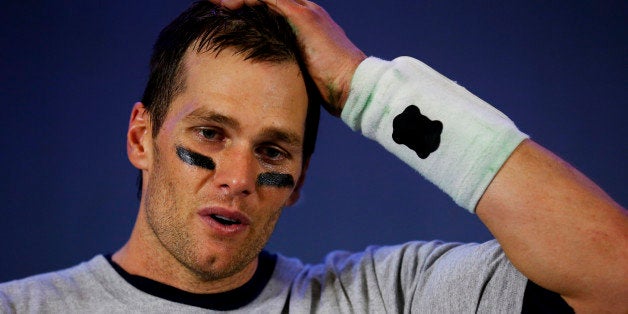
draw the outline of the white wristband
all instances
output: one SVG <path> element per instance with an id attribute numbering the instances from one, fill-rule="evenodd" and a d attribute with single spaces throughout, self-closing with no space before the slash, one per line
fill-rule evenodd
<path id="1" fill-rule="evenodd" d="M 353 129 L 378 142 L 452 197 L 457 204 L 473 212 L 481 196 L 500 168 L 517 146 L 528 136 L 518 130 L 512 121 L 502 113 L 465 89 L 419 61 L 408 57 L 401 57 L 389 62 L 371 57 L 359 64 L 352 80 L 350 93 L 341 115 L 342 119 Z"/>

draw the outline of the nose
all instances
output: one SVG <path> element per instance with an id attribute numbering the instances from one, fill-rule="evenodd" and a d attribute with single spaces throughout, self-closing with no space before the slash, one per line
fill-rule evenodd
<path id="1" fill-rule="evenodd" d="M 255 188 L 256 176 L 256 166 L 257 162 L 252 151 L 246 147 L 232 146 L 223 150 L 221 158 L 216 164 L 214 179 L 214 184 L 225 194 L 231 196 L 246 196 L 252 194 Z"/>

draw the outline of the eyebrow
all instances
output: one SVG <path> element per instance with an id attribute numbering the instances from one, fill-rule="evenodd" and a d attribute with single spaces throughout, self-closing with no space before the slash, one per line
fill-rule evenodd
<path id="1" fill-rule="evenodd" d="M 208 122 L 223 124 L 235 129 L 240 129 L 240 123 L 236 120 L 230 117 L 216 112 L 212 110 L 208 110 L 203 108 L 200 108 L 195 110 L 186 117 L 185 120 Z"/>
<path id="2" fill-rule="evenodd" d="M 302 146 L 302 141 L 301 137 L 297 134 L 293 132 L 282 130 L 276 128 L 267 128 L 262 130 L 261 135 L 264 138 L 270 139 L 274 141 L 279 141 L 291 146 Z"/>

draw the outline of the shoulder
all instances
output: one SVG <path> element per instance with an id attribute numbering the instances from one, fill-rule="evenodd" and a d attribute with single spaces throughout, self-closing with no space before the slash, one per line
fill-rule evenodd
<path id="1" fill-rule="evenodd" d="M 289 268 L 293 279 L 291 283 L 291 295 L 302 301 L 311 302 L 314 307 L 319 302 L 349 311 L 378 311 L 390 310 L 394 312 L 407 310 L 426 311 L 437 309 L 444 312 L 461 311 L 483 308 L 489 310 L 519 309 L 527 279 L 510 264 L 498 243 L 494 241 L 478 244 L 446 243 L 438 241 L 424 242 L 414 241 L 399 245 L 389 246 L 371 246 L 360 252 L 335 251 L 327 255 L 323 263 L 311 265 L 292 263 Z"/>
<path id="2" fill-rule="evenodd" d="M 47 308 L 54 304 L 63 302 L 73 295 L 87 294 L 96 285 L 98 285 L 98 281 L 95 275 L 101 268 L 106 267 L 107 262 L 103 256 L 99 255 L 90 260 L 69 268 L 57 271 L 36 275 L 29 277 L 0 284 L 0 308 L 22 309 L 27 308 L 31 310 L 41 309 L 42 304 L 47 304 Z"/>
<path id="3" fill-rule="evenodd" d="M 433 241 L 428 242 L 422 241 L 413 241 L 402 244 L 389 246 L 369 246 L 362 252 L 333 251 L 326 256 L 323 263 L 315 265 L 306 265 L 304 269 L 310 272 L 327 271 L 331 270 L 340 272 L 357 267 L 360 268 L 370 265 L 374 271 L 387 271 L 391 268 L 402 268 L 422 272 L 433 271 L 440 267 L 446 268 L 450 271 L 463 265 L 468 268 L 472 265 L 476 267 L 480 266 L 493 267 L 501 265 L 511 266 L 497 241 L 493 240 L 483 243 L 464 243 Z"/>

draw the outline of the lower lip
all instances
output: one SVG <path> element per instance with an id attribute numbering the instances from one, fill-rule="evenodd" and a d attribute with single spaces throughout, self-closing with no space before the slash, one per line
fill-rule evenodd
<path id="1" fill-rule="evenodd" d="M 201 220 L 208 226 L 209 226 L 212 231 L 218 235 L 225 236 L 232 236 L 240 233 L 244 231 L 247 227 L 247 225 L 243 224 L 224 225 L 218 222 L 209 216 L 200 215 Z"/>

